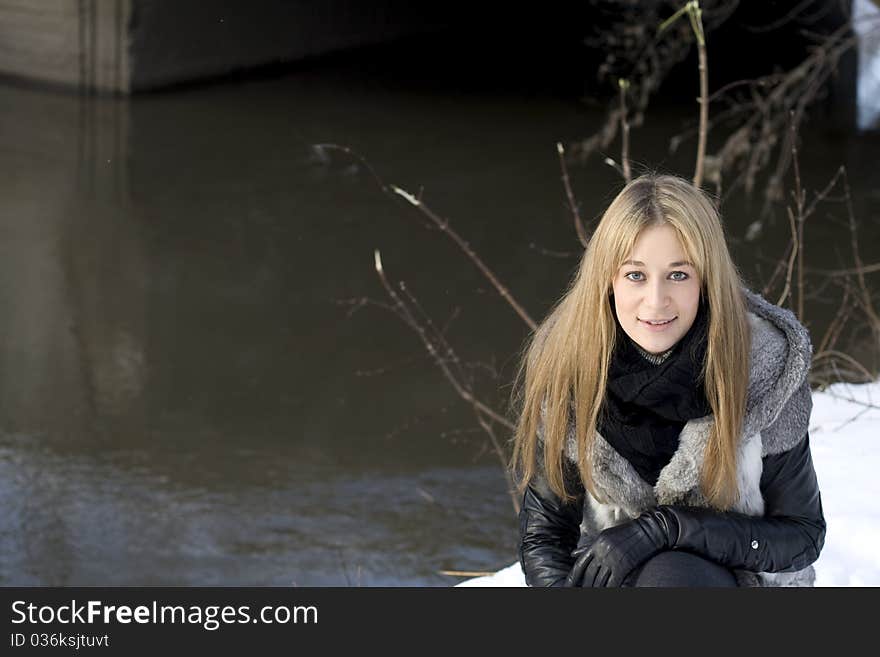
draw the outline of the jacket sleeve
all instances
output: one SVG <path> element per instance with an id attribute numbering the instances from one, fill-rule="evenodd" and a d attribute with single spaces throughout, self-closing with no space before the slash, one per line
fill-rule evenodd
<path id="1" fill-rule="evenodd" d="M 787 451 L 763 457 L 763 471 L 760 484 L 765 504 L 764 517 L 758 517 L 732 512 L 719 512 L 703 508 L 672 506 L 658 507 L 670 523 L 671 540 L 673 548 L 688 550 L 712 559 L 728 567 L 757 572 L 789 572 L 804 569 L 817 559 L 824 544 L 826 527 L 818 484 L 811 457 L 808 432 L 799 443 Z"/>
<path id="2" fill-rule="evenodd" d="M 543 459 L 539 457 L 536 471 L 524 493 L 519 517 L 520 531 L 519 558 L 528 586 L 537 587 L 562 586 L 574 562 L 571 554 L 578 542 L 583 511 L 584 489 L 575 467 L 564 459 L 564 472 L 567 491 L 576 495 L 576 501 L 564 504 L 549 486 L 544 471 Z"/>

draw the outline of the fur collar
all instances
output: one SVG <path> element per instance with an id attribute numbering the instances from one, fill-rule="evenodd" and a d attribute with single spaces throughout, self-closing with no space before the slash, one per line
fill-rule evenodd
<path id="1" fill-rule="evenodd" d="M 752 335 L 751 341 L 749 386 L 740 454 L 740 469 L 750 464 L 760 468 L 759 456 L 785 451 L 795 445 L 806 433 L 812 402 L 807 376 L 809 372 L 812 350 L 809 334 L 792 312 L 770 303 L 758 294 L 743 288 Z M 592 451 L 594 480 L 600 493 L 633 517 L 657 504 L 685 503 L 689 505 L 706 506 L 698 487 L 705 449 L 714 419 L 709 415 L 686 422 L 680 436 L 678 449 L 664 468 L 653 488 L 640 477 L 626 459 L 619 455 L 598 432 Z M 578 451 L 572 424 L 566 438 L 566 457 L 576 463 Z M 754 495 L 745 496 L 743 503 L 754 505 Z M 763 508 L 742 508 L 744 512 L 761 513 Z"/>

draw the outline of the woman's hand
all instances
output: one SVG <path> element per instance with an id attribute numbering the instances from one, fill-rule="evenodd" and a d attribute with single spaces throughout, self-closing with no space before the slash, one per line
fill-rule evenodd
<path id="1" fill-rule="evenodd" d="M 656 554 L 671 547 L 670 533 L 666 518 L 660 511 L 653 510 L 644 513 L 635 519 L 602 531 L 589 549 L 578 557 L 566 580 L 565 586 L 596 587 L 619 587 L 630 572 Z"/>

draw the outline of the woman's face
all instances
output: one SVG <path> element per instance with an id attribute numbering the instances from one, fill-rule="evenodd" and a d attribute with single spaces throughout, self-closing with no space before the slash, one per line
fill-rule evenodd
<path id="1" fill-rule="evenodd" d="M 690 263 L 673 227 L 668 224 L 647 227 L 639 234 L 631 253 L 615 275 L 612 284 L 618 321 L 628 336 L 649 353 L 659 354 L 674 346 L 687 332 L 693 323 L 699 307 L 701 285 L 695 269 Z M 649 321 L 672 320 L 665 324 L 652 326 Z"/>

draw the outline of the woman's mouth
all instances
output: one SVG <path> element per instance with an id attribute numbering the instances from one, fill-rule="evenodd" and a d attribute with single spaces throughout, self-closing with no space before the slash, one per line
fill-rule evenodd
<path id="1" fill-rule="evenodd" d="M 665 330 L 670 326 L 677 317 L 669 319 L 646 320 L 640 319 L 638 321 L 645 329 L 653 332 L 657 332 Z"/>

